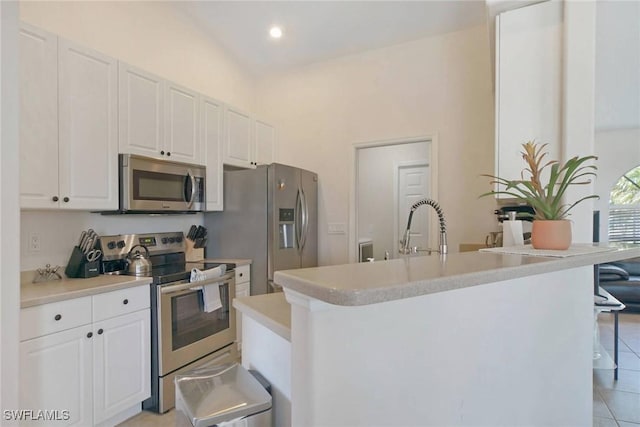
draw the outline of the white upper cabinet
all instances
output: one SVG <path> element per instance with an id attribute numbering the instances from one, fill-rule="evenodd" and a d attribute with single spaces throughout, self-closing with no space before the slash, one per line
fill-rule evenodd
<path id="1" fill-rule="evenodd" d="M 164 113 L 164 104 L 163 81 L 159 77 L 126 64 L 119 62 L 119 144 L 120 152 L 138 154 L 153 157 L 161 157 L 163 149 Z"/>
<path id="2" fill-rule="evenodd" d="M 266 164 L 270 164 L 274 162 L 276 158 L 276 143 L 275 128 L 272 126 L 260 120 L 255 120 L 255 140 L 254 161 L 256 165 Z"/>
<path id="3" fill-rule="evenodd" d="M 230 105 L 225 108 L 225 126 L 223 153 L 224 163 L 230 165 L 239 167 L 250 168 L 254 167 L 253 160 L 253 146 L 254 142 L 253 125 L 254 120 L 249 114 L 241 111 Z"/>
<path id="4" fill-rule="evenodd" d="M 274 127 L 260 120 L 255 119 L 249 114 L 228 105 L 225 110 L 225 125 L 223 157 L 224 163 L 233 166 L 247 168 L 254 168 L 258 165 L 273 163 L 276 159 L 276 146 L 275 131 Z"/>
<path id="5" fill-rule="evenodd" d="M 118 204 L 117 182 L 117 82 L 116 61 L 110 57 L 82 47 L 30 26 L 22 25 L 20 33 L 21 122 L 20 126 L 21 160 L 21 208 L 116 209 Z"/>
<path id="6" fill-rule="evenodd" d="M 562 2 L 548 1 L 502 13 L 496 19 L 496 175 L 508 179 L 518 179 L 524 166 L 521 157 L 521 145 L 531 139 L 541 143 L 549 143 L 547 150 L 550 154 L 547 159 L 559 159 L 561 143 L 562 87 L 562 29 L 563 21 Z"/>
<path id="7" fill-rule="evenodd" d="M 20 118 L 19 136 L 20 140 L 20 187 L 21 207 L 40 208 L 52 208 L 58 206 L 58 202 L 52 199 L 58 195 L 58 118 L 57 36 L 44 31 L 25 25 L 20 28 L 19 38 Z"/>
<path id="8" fill-rule="evenodd" d="M 59 186 L 63 205 L 75 209 L 111 209 L 118 207 L 118 194 L 117 155 L 118 151 L 117 118 L 117 60 L 61 39 L 59 43 Z"/>
<path id="9" fill-rule="evenodd" d="M 120 152 L 137 154 L 150 157 L 199 164 L 205 164 L 200 150 L 199 129 L 199 95 L 195 92 L 130 65 L 120 62 L 119 67 L 119 100 Z"/>
<path id="10" fill-rule="evenodd" d="M 170 82 L 166 82 L 165 112 L 165 145 L 164 143 L 165 154 L 173 160 L 205 164 L 200 151 L 199 130 L 199 100 L 200 96 L 195 92 Z"/>
<path id="11" fill-rule="evenodd" d="M 206 211 L 218 211 L 223 210 L 223 176 L 222 147 L 223 115 L 224 107 L 222 103 L 211 98 L 202 96 L 200 105 L 201 117 L 201 140 L 206 162 Z"/>

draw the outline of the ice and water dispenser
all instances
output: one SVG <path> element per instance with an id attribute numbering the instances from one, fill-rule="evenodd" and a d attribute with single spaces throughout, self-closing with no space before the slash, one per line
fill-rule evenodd
<path id="1" fill-rule="evenodd" d="M 291 208 L 279 208 L 279 249 L 295 248 L 295 209 Z"/>

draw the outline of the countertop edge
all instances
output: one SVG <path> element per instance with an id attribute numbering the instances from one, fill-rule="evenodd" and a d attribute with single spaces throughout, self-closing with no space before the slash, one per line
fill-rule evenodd
<path id="1" fill-rule="evenodd" d="M 285 325 L 269 315 L 265 310 L 261 310 L 253 306 L 249 303 L 252 299 L 255 301 L 256 296 L 250 296 L 246 297 L 236 298 L 233 301 L 233 307 L 244 315 L 246 315 L 252 318 L 287 341 L 291 342 L 291 329 L 290 325 Z M 283 299 L 285 294 L 281 294 Z"/>
<path id="2" fill-rule="evenodd" d="M 606 251 L 560 258 L 507 254 L 491 254 L 506 257 L 533 258 L 544 261 L 530 264 L 503 267 L 467 273 L 456 274 L 440 277 L 429 278 L 386 287 L 354 289 L 340 289 L 305 279 L 296 275 L 296 270 L 280 271 L 274 273 L 274 281 L 281 286 L 294 290 L 305 295 L 333 305 L 346 306 L 354 306 L 374 304 L 482 285 L 490 283 L 562 270 L 616 261 L 640 256 L 640 246 L 631 248 L 617 248 L 617 250 Z M 475 256 L 484 256 L 489 253 L 477 252 Z M 450 254 L 446 257 L 454 257 L 462 254 Z"/>
<path id="3" fill-rule="evenodd" d="M 25 308 L 84 297 L 91 296 L 113 291 L 139 286 L 150 285 L 152 281 L 150 277 L 145 277 L 137 278 L 129 276 L 112 276 L 125 278 L 126 280 L 119 282 L 100 284 L 93 284 L 85 282 L 93 279 L 71 279 L 67 278 L 62 282 L 58 283 L 59 285 L 63 284 L 66 286 L 72 285 L 74 281 L 82 281 L 77 289 L 60 291 L 49 294 L 44 293 L 43 295 L 26 298 L 21 297 L 20 304 L 20 308 Z M 43 282 L 35 284 L 21 284 L 21 289 L 26 286 L 28 287 L 32 286 L 36 287 L 45 286 L 54 282 Z"/>

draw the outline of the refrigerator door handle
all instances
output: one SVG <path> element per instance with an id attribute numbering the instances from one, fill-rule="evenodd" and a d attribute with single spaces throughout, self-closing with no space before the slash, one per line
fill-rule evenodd
<path id="1" fill-rule="evenodd" d="M 302 193 L 300 189 L 298 189 L 296 197 L 296 203 L 294 221 L 294 227 L 295 231 L 296 247 L 299 253 L 301 250 L 302 228 L 302 217 L 301 219 L 303 209 L 302 206 Z"/>
<path id="2" fill-rule="evenodd" d="M 300 190 L 301 198 L 302 216 L 301 214 L 302 224 L 301 237 L 300 248 L 301 252 L 303 251 L 305 246 L 308 233 L 308 225 L 309 220 L 308 215 L 308 208 L 306 196 L 304 190 Z"/>

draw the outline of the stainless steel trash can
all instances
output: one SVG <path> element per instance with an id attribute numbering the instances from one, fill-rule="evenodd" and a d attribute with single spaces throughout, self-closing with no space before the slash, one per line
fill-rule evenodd
<path id="1" fill-rule="evenodd" d="M 216 426 L 223 427 L 271 427 L 271 414 L 272 400 L 271 396 L 260 383 L 245 369 L 241 365 L 234 363 L 197 369 L 175 377 L 176 403 L 176 426 L 212 427 Z"/>

